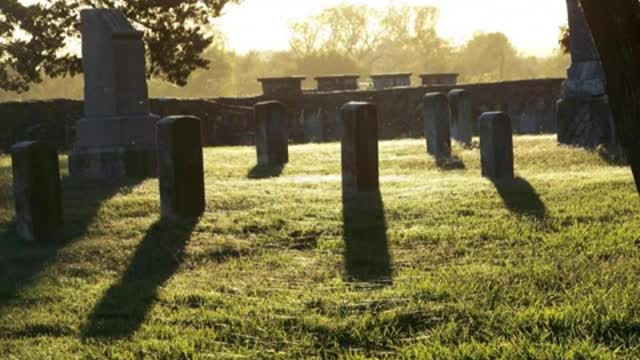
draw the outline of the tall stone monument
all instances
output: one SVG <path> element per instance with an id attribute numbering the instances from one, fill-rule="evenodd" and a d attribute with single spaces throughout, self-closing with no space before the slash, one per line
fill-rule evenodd
<path id="1" fill-rule="evenodd" d="M 145 71 L 145 56 L 142 32 L 135 29 L 120 11 L 109 9 L 89 9 L 81 11 L 82 53 L 85 86 L 84 93 L 84 104 L 85 116 L 76 127 L 77 143 L 69 158 L 70 175 L 103 178 L 134 177 L 147 177 L 156 176 L 155 125 L 159 118 L 150 114 Z"/>
<path id="2" fill-rule="evenodd" d="M 594 148 L 600 145 L 605 145 L 609 151 L 615 154 L 619 153 L 612 116 L 606 91 L 606 83 L 605 76 L 598 52 L 579 0 L 566 0 L 567 5 L 570 35 L 571 65 L 567 72 L 567 80 L 563 83 L 562 96 L 557 105 L 558 141 L 565 144 Z"/>

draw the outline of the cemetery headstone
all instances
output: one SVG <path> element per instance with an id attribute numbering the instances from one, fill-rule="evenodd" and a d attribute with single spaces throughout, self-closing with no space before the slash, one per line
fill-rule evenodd
<path id="1" fill-rule="evenodd" d="M 205 198 L 203 158 L 201 139 L 201 120 L 191 116 L 171 116 L 163 119 L 157 123 L 157 138 L 160 192 L 162 217 L 171 219 L 192 218 L 200 216 L 205 211 Z"/>
<path id="2" fill-rule="evenodd" d="M 473 134 L 473 119 L 471 98 L 469 93 L 465 90 L 461 89 L 455 89 L 450 91 L 448 96 L 451 112 L 451 137 L 455 140 L 465 145 L 471 145 Z"/>
<path id="3" fill-rule="evenodd" d="M 340 122 L 342 129 L 342 184 L 344 193 L 374 192 L 379 190 L 379 179 L 378 128 L 377 109 L 375 104 L 364 102 L 349 102 L 342 107 L 340 113 Z"/>
<path id="4" fill-rule="evenodd" d="M 16 230 L 18 235 L 27 241 L 46 242 L 53 242 L 60 241 L 63 236 L 63 217 L 59 166 L 57 150 L 54 145 L 41 142 L 22 142 L 13 146 L 11 150 L 12 158 L 13 185 L 16 215 Z"/>
<path id="5" fill-rule="evenodd" d="M 482 172 L 483 176 L 494 180 L 513 179 L 514 175 L 513 144 L 511 119 L 504 112 L 489 112 L 482 114 L 479 120 L 479 125 L 481 156 Z"/>
<path id="6" fill-rule="evenodd" d="M 258 165 L 265 166 L 284 165 L 289 161 L 288 148 L 288 136 L 287 115 L 286 110 L 283 104 L 277 101 L 258 102 L 255 106 L 256 132 L 256 145 L 258 161 Z"/>
<path id="7" fill-rule="evenodd" d="M 450 122 L 450 110 L 447 96 L 441 93 L 427 93 L 423 99 L 423 118 L 425 130 L 425 136 L 427 143 L 427 153 L 433 155 L 438 158 L 449 157 L 451 153 Z"/>

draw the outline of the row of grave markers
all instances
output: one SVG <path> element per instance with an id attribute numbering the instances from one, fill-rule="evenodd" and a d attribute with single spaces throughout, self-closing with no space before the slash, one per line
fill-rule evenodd
<path id="1" fill-rule="evenodd" d="M 158 121 L 156 127 L 159 186 L 162 217 L 166 219 L 197 218 L 205 212 L 205 188 L 202 146 L 200 132 L 200 119 L 190 116 L 169 116 Z M 17 234 L 28 241 L 56 241 L 62 238 L 63 230 L 61 185 L 57 149 L 52 145 L 41 142 L 21 142 L 12 147 L 13 186 L 15 199 Z M 340 113 L 342 132 L 341 156 L 343 193 L 373 192 L 379 190 L 378 118 L 376 104 L 364 102 L 349 102 L 342 107 Z M 513 179 L 513 156 L 511 123 L 509 117 L 501 112 L 484 113 L 479 119 L 482 171 L 483 176 L 493 179 Z M 284 165 L 289 161 L 286 110 L 281 102 L 269 101 L 255 104 L 257 161 L 260 166 Z M 451 153 L 450 129 L 452 116 L 446 96 L 440 93 L 425 94 L 423 115 L 428 152 L 438 157 L 449 157 Z"/>

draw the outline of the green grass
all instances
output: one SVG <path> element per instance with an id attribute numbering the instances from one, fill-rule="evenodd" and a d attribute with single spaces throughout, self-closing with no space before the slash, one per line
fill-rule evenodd
<path id="1" fill-rule="evenodd" d="M 537 359 L 637 358 L 640 350 L 640 204 L 629 169 L 609 165 L 595 153 L 557 146 L 552 136 L 515 137 L 516 182 L 495 184 L 479 176 L 479 149 L 454 148 L 457 160 L 439 165 L 424 154 L 423 140 L 405 140 L 380 143 L 381 195 L 371 194 L 345 200 L 344 212 L 340 181 L 339 144 L 290 146 L 291 162 L 278 178 L 252 179 L 265 173 L 251 171 L 256 160 L 253 147 L 205 149 L 207 211 L 198 223 L 171 224 L 159 222 L 158 181 L 119 183 L 68 179 L 63 169 L 66 243 L 56 246 L 26 244 L 17 238 L 13 229 L 10 158 L 0 156 L 0 359 L 140 358 L 209 359 L 268 358 Z"/>

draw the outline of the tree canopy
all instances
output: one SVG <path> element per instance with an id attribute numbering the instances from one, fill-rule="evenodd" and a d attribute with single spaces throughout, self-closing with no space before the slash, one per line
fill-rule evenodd
<path id="1" fill-rule="evenodd" d="M 0 5 L 0 89 L 18 92 L 27 91 L 32 84 L 41 82 L 44 77 L 72 76 L 82 72 L 81 59 L 69 49 L 80 39 L 79 11 L 84 8 L 113 8 L 121 10 L 134 25 L 145 32 L 145 41 L 147 48 L 148 75 L 179 85 L 185 85 L 188 77 L 195 69 L 208 67 L 209 62 L 202 54 L 214 41 L 210 30 L 211 19 L 220 15 L 224 5 L 240 0 L 48 0 L 26 5 L 17 0 L 1 0 Z"/>

